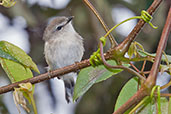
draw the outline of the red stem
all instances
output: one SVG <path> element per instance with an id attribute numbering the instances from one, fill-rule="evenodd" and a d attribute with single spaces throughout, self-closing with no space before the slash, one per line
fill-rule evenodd
<path id="1" fill-rule="evenodd" d="M 159 44 L 157 50 L 154 64 L 153 65 L 150 72 L 149 77 L 148 77 L 146 82 L 148 86 L 155 85 L 157 76 L 159 69 L 160 64 L 163 51 L 165 49 L 167 42 L 169 34 L 171 30 L 171 8 L 170 8 L 166 22 L 163 30 Z"/>
<path id="2" fill-rule="evenodd" d="M 155 61 L 150 72 L 149 76 L 144 84 L 142 85 L 141 86 L 140 90 L 123 105 L 117 110 L 112 114 L 123 114 L 123 113 L 134 105 L 135 105 L 139 102 L 146 96 L 150 94 L 152 88 L 154 87 L 158 71 L 161 59 L 162 52 L 166 46 L 167 40 L 168 40 L 168 36 L 171 30 L 171 8 L 170 8 L 166 22 L 162 33 L 160 42 L 159 43 L 159 47 L 158 45 Z"/>

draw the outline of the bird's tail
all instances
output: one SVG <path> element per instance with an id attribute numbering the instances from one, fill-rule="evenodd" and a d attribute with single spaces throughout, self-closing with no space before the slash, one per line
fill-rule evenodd
<path id="1" fill-rule="evenodd" d="M 65 89 L 65 98 L 68 103 L 70 103 L 71 99 L 72 100 L 74 88 L 75 83 L 74 78 L 75 77 L 71 76 L 67 75 L 67 79 L 66 76 L 63 76 L 63 78 Z M 74 75 L 75 75 L 75 74 L 74 73 Z"/>

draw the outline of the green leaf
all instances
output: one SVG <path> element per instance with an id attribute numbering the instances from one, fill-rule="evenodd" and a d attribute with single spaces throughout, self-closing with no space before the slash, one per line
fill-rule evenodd
<path id="1" fill-rule="evenodd" d="M 102 81 L 107 79 L 116 74 L 122 71 L 122 69 L 106 69 L 104 65 L 100 65 L 96 67 L 95 68 L 91 66 L 92 67 L 88 67 L 81 70 L 77 78 L 76 84 L 74 88 L 74 92 L 73 99 L 74 101 L 82 95 L 94 84 Z M 108 61 L 108 63 L 112 65 L 116 65 L 116 62 L 112 60 Z M 124 65 L 128 67 L 130 65 L 126 64 L 128 65 Z"/>
<path id="2" fill-rule="evenodd" d="M 130 98 L 137 92 L 138 88 L 138 82 L 137 77 L 133 77 L 135 78 L 130 79 L 124 86 L 121 91 L 117 99 L 115 106 L 115 110 L 116 110 L 121 106 Z"/>
<path id="3" fill-rule="evenodd" d="M 137 114 L 157 114 L 158 112 L 157 106 L 155 102 L 152 100 L 152 102 L 151 102 L 147 104 L 146 104 L 138 109 L 138 110 Z M 171 114 L 167 111 L 169 111 L 168 108 L 168 101 L 165 97 L 161 97 L 160 99 L 161 103 L 161 110 L 162 114 Z"/>
<path id="4" fill-rule="evenodd" d="M 4 69 L 12 83 L 27 79 L 33 77 L 33 75 L 30 69 L 31 68 L 25 67 L 19 63 L 15 62 L 14 61 L 3 58 L 0 58 L 0 61 L 3 69 Z"/>
<path id="5" fill-rule="evenodd" d="M 121 91 L 116 102 L 115 109 L 115 111 L 127 101 L 137 92 L 138 82 L 137 77 L 133 77 L 135 78 L 130 79 L 124 86 Z M 157 114 L 157 107 L 156 102 L 158 102 L 153 100 L 155 100 L 154 98 L 150 100 L 149 98 L 148 100 L 144 102 L 144 104 L 139 107 L 136 111 L 137 114 Z M 168 101 L 165 97 L 161 97 L 160 99 L 161 109 L 162 114 L 171 114 L 169 113 L 168 112 Z M 129 113 L 129 109 L 128 111 L 125 111 L 127 112 L 123 114 L 125 114 Z"/>
<path id="6" fill-rule="evenodd" d="M 0 53 L 1 51 L 0 55 L 1 53 L 0 57 L 12 60 L 18 62 L 24 66 L 30 68 L 35 71 L 39 73 L 39 71 L 36 65 L 32 60 L 31 57 L 26 54 L 23 50 L 16 46 L 6 41 L 0 41 Z"/>
<path id="7" fill-rule="evenodd" d="M 128 53 L 129 59 L 131 59 L 135 51 L 135 48 L 134 43 L 131 43 L 130 47 L 129 48 Z"/>

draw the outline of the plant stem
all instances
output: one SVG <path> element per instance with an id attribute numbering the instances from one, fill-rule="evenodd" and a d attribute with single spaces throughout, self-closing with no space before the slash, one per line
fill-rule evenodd
<path id="1" fill-rule="evenodd" d="M 103 62 L 106 67 L 111 68 L 118 69 L 122 69 L 128 71 L 128 72 L 137 76 L 144 81 L 146 80 L 146 78 L 139 74 L 139 73 L 128 67 L 123 66 L 121 65 L 113 66 L 107 63 L 104 56 L 103 51 L 103 44 L 100 40 L 100 55 Z"/>
<path id="2" fill-rule="evenodd" d="M 146 81 L 146 85 L 151 86 L 151 87 L 155 85 L 157 77 L 157 76 L 159 69 L 160 64 L 163 51 L 165 49 L 167 42 L 169 34 L 171 30 L 171 7 L 168 13 L 167 19 L 163 30 L 159 44 L 157 50 L 156 54 L 155 61 L 152 66 L 149 76 Z"/>

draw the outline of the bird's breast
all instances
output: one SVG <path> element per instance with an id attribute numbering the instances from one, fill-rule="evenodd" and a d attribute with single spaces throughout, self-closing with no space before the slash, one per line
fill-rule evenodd
<path id="1" fill-rule="evenodd" d="M 57 39 L 52 42 L 46 42 L 45 45 L 45 57 L 47 62 L 51 69 L 54 69 L 52 70 L 59 68 L 69 65 L 74 64 L 72 63 L 78 62 L 80 61 L 83 55 L 83 45 L 79 43 L 81 42 L 76 41 L 66 40 L 61 40 Z"/>

